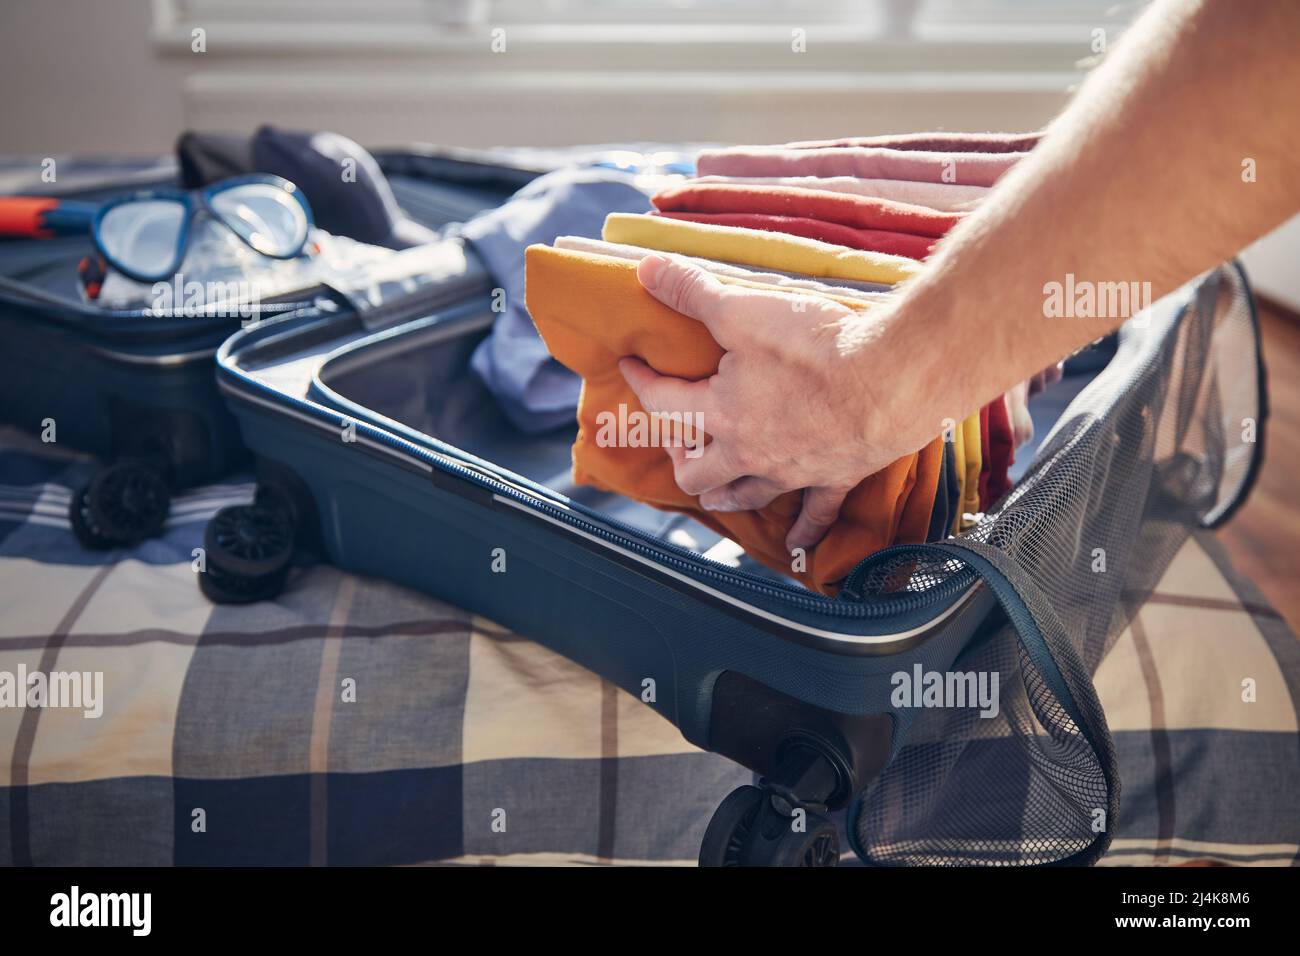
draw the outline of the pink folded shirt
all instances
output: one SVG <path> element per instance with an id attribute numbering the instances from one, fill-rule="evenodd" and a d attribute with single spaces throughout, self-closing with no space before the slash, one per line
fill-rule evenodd
<path id="1" fill-rule="evenodd" d="M 836 177 L 842 176 L 981 186 L 991 186 L 1027 153 L 983 153 L 939 152 L 866 147 L 797 148 L 746 146 L 701 151 L 696 168 L 700 176 L 722 175 L 743 177 L 796 176 Z"/>

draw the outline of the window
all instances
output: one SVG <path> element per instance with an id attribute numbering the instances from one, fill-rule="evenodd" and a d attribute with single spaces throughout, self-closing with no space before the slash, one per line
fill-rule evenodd
<path id="1" fill-rule="evenodd" d="M 763 142 L 911 128 L 1032 128 L 1054 115 L 1085 72 L 1101 33 L 1108 47 L 1139 9 L 1104 0 L 301 0 L 155 0 L 155 33 L 162 55 L 181 61 L 183 110 L 190 125 L 241 129 L 277 117 L 304 127 L 342 129 L 365 142 L 560 143 L 634 140 Z M 192 30 L 204 30 L 205 55 L 190 56 Z M 509 55 L 491 48 L 500 29 Z"/>
<path id="2" fill-rule="evenodd" d="M 994 45 L 1069 44 L 1077 51 L 1091 40 L 1093 30 L 1105 30 L 1110 43 L 1143 4 L 1096 0 L 275 0 L 155 0 L 155 34 L 163 44 L 188 47 L 193 28 L 201 27 L 227 50 L 272 45 L 287 49 L 340 47 L 413 49 L 474 44 L 492 27 L 516 28 L 530 42 L 568 43 L 636 39 L 643 45 L 709 41 L 720 43 L 766 43 L 789 36 L 792 29 L 804 29 L 825 43 L 877 41 L 924 43 L 966 42 Z"/>

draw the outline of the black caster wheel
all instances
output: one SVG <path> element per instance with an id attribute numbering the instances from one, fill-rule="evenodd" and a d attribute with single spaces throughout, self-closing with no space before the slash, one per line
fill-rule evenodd
<path id="1" fill-rule="evenodd" d="M 744 852 L 767 797 L 765 791 L 755 786 L 743 786 L 731 792 L 722 802 L 712 816 L 704 834 L 699 855 L 699 867 L 738 867 L 744 865 Z"/>
<path id="2" fill-rule="evenodd" d="M 833 823 L 816 810 L 791 804 L 785 796 L 768 787 L 743 786 L 734 791 L 721 803 L 710 821 L 701 844 L 699 863 L 701 867 L 818 867 L 837 866 L 840 856 L 838 833 Z M 795 814 L 801 808 L 804 815 L 802 831 L 794 828 Z"/>
<path id="3" fill-rule="evenodd" d="M 797 832 L 788 826 L 772 847 L 768 865 L 783 867 L 835 867 L 839 864 L 840 852 L 838 832 L 833 822 L 821 815 L 811 811 L 806 811 L 805 832 Z"/>
<path id="4" fill-rule="evenodd" d="M 69 508 L 69 516 L 73 532 L 80 543 L 85 547 L 92 550 L 109 550 L 116 544 L 104 534 L 95 522 L 87 501 L 88 487 L 83 487 L 74 492 Z"/>
<path id="5" fill-rule="evenodd" d="M 294 531 L 292 519 L 284 508 L 267 503 L 223 507 L 209 522 L 204 535 L 206 570 L 200 573 L 199 584 L 204 595 L 216 604 L 246 604 L 270 599 L 278 595 L 283 588 L 294 547 Z"/>
<path id="6" fill-rule="evenodd" d="M 164 480 L 157 471 L 145 464 L 134 461 L 119 461 L 102 470 L 94 477 L 86 491 L 84 511 L 90 524 L 102 538 L 118 545 L 130 546 L 157 535 L 161 530 L 170 510 L 170 493 Z"/>
<path id="7" fill-rule="evenodd" d="M 261 576 L 248 576 L 226 571 L 218 566 L 209 563 L 207 569 L 198 575 L 200 590 L 213 604 L 249 604 L 271 599 L 282 591 L 287 574 L 287 564 L 277 571 Z"/>
<path id="8" fill-rule="evenodd" d="M 228 574 L 248 578 L 262 578 L 280 571 L 288 565 L 293 552 L 294 534 L 291 520 L 283 509 L 262 504 L 228 506 L 222 509 L 208 522 L 204 537 L 204 547 L 209 568 L 215 566 Z"/>

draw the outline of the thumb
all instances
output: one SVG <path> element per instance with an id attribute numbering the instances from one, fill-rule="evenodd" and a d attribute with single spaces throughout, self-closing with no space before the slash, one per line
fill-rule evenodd
<path id="1" fill-rule="evenodd" d="M 809 549 L 818 543 L 838 517 L 840 509 L 847 495 L 847 490 L 822 487 L 805 489 L 801 512 L 785 539 L 788 552 L 798 548 Z"/>
<path id="2" fill-rule="evenodd" d="M 645 290 L 665 305 L 712 328 L 720 316 L 724 302 L 733 292 L 709 272 L 692 265 L 679 258 L 653 254 L 641 259 L 637 269 L 638 278 Z"/>

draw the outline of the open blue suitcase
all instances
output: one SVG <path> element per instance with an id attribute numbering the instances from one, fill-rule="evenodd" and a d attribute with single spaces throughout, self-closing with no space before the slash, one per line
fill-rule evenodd
<path id="1" fill-rule="evenodd" d="M 78 261 L 94 252 L 89 236 L 36 240 L 0 239 L 0 419 L 65 446 L 94 454 L 108 464 L 73 499 L 69 515 L 74 529 L 87 547 L 127 545 L 156 533 L 167 515 L 171 491 L 214 479 L 247 461 L 235 422 L 218 395 L 213 373 L 215 350 L 245 322 L 298 311 L 328 300 L 346 307 L 347 302 L 322 286 L 258 304 L 235 315 L 150 315 L 141 310 L 110 310 L 82 301 L 77 287 Z M 387 151 L 380 161 L 407 215 L 433 228 L 465 219 L 500 202 L 539 172 L 491 162 L 492 154 L 476 153 L 471 158 L 442 156 L 433 151 Z M 60 160 L 58 184 L 21 183 L 18 192 L 100 202 L 131 191 L 177 186 L 175 166 L 171 162 Z"/>
<path id="2" fill-rule="evenodd" d="M 267 554 L 240 545 L 282 537 L 311 542 L 340 567 L 394 580 L 499 622 L 568 656 L 657 709 L 694 744 L 733 758 L 762 777 L 723 799 L 703 838 L 702 865 L 826 865 L 840 857 L 831 811 L 845 809 L 848 839 L 860 858 L 875 865 L 1092 863 L 1105 851 L 1120 798 L 1113 746 L 1090 676 L 1193 526 L 1223 521 L 1248 491 L 1261 451 L 1265 398 L 1255 315 L 1245 277 L 1236 265 L 1222 266 L 1128 322 L 1106 367 L 1057 392 L 1071 397 L 1014 489 L 972 530 L 941 544 L 893 547 L 864 557 L 837 598 L 820 597 L 717 548 L 717 536 L 685 519 L 570 482 L 570 430 L 529 437 L 511 427 L 468 367 L 469 356 L 494 319 L 474 258 L 448 239 L 448 262 L 463 260 L 464 273 L 447 278 L 447 305 L 410 322 L 366 321 L 351 313 L 308 308 L 233 334 L 218 353 L 218 382 L 260 467 L 261 522 L 210 524 L 205 590 L 232 601 L 269 596 L 286 580 Z M 930 707 L 920 690 L 934 675 L 971 698 Z M 976 690 L 997 678 L 996 708 L 971 706 Z"/>

